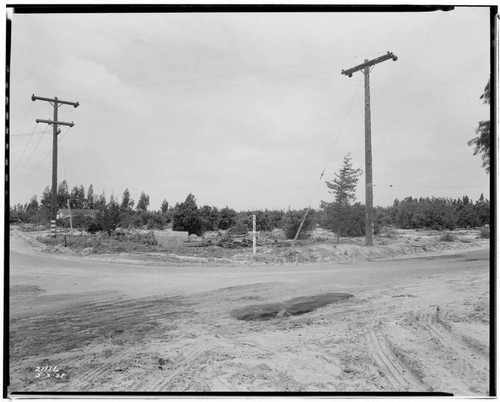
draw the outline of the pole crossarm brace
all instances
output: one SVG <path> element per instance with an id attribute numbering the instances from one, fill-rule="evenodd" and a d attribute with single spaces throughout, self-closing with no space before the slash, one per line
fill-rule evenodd
<path id="1" fill-rule="evenodd" d="M 49 98 L 36 96 L 33 94 L 31 100 L 32 98 L 32 101 L 40 100 L 45 101 L 52 102 L 56 104 L 65 104 L 74 106 L 76 108 L 79 106 L 79 102 L 74 102 L 61 100 L 57 98 Z"/>
<path id="2" fill-rule="evenodd" d="M 353 73 L 364 69 L 367 67 L 380 63 L 387 60 L 391 59 L 395 62 L 397 60 L 397 56 L 396 56 L 391 52 L 388 51 L 387 54 L 371 60 L 365 62 L 357 66 L 351 68 L 347 70 L 342 70 L 341 74 L 351 77 Z"/>
<path id="3" fill-rule="evenodd" d="M 56 125 L 60 125 L 72 127 L 74 126 L 74 122 L 53 121 L 52 120 L 40 119 L 36 119 L 36 123 L 44 123 L 52 125 L 54 124 Z"/>

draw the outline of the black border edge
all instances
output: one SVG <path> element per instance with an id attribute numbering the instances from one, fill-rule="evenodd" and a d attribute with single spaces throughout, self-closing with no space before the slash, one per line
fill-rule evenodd
<path id="1" fill-rule="evenodd" d="M 208 12 L 216 13 L 249 12 L 253 13 L 258 12 L 374 12 L 418 12 L 451 11 L 456 7 L 452 5 L 419 5 L 403 4 L 399 5 L 379 4 L 349 4 L 345 5 L 339 4 L 224 4 L 102 4 L 81 4 L 77 5 L 65 4 L 7 4 L 7 7 L 12 7 L 15 13 L 29 14 L 34 13 L 40 14 L 49 13 L 152 13 L 162 12 L 167 13 Z"/>
<path id="2" fill-rule="evenodd" d="M 489 395 L 493 397 L 497 397 L 497 386 L 496 382 L 497 364 L 496 360 L 497 350 L 496 306 L 497 298 L 496 290 L 497 258 L 496 241 L 497 237 L 496 216 L 497 218 L 496 175 L 497 164 L 496 160 L 497 132 L 497 128 L 495 123 L 497 119 L 496 101 L 497 97 L 497 65 L 498 49 L 496 45 L 496 36 L 498 16 L 498 6 L 492 6 L 490 9 L 490 89 L 491 93 L 490 112 L 490 200 L 490 269 L 490 376 Z"/>
<path id="3" fill-rule="evenodd" d="M 3 333 L 3 398 L 7 398 L 7 388 L 9 384 L 9 370 L 10 366 L 9 351 L 9 335 L 8 328 L 9 316 L 10 260 L 10 169 L 10 143 L 9 139 L 10 125 L 10 83 L 11 51 L 12 21 L 7 15 L 6 24 L 6 49 L 5 58 L 6 56 L 5 77 L 5 155 L 4 198 L 4 265 L 3 274 L 4 278 Z"/>
<path id="4" fill-rule="evenodd" d="M 207 393 L 201 392 L 113 392 L 103 392 L 99 393 L 87 392 L 62 392 L 58 393 L 42 392 L 14 392 L 9 395 L 17 397 L 31 397 L 35 398 L 48 397 L 55 395 L 58 397 L 85 396 L 97 398 L 102 397 L 108 398 L 113 396 L 122 398 L 139 397 L 145 397 L 149 398 L 154 397 L 198 397 L 196 398 L 205 397 L 211 398 L 216 397 L 296 397 L 304 398 L 305 397 L 320 397 L 324 398 L 339 397 L 400 397 L 453 397 L 455 394 L 444 392 L 363 392 L 299 392 L 264 392 L 259 391 L 255 392 L 211 392 Z"/>
<path id="5" fill-rule="evenodd" d="M 285 4 L 281 5 L 235 4 L 198 4 L 190 5 L 182 4 L 158 5 L 136 4 L 87 4 L 83 5 L 61 4 L 6 4 L 6 9 L 11 8 L 13 13 L 22 14 L 107 13 L 178 13 L 201 12 L 229 13 L 236 12 L 409 12 L 452 11 L 456 7 L 452 5 L 326 5 L 301 4 L 295 5 Z M 5 171 L 4 182 L 5 186 L 4 199 L 4 298 L 3 315 L 4 319 L 3 332 L 4 337 L 3 348 L 3 398 L 19 397 L 80 396 L 99 397 L 124 396 L 124 392 L 106 392 L 102 393 L 84 392 L 64 392 L 56 393 L 32 392 L 15 392 L 8 395 L 9 375 L 9 336 L 7 323 L 9 319 L 10 235 L 10 161 L 9 157 L 10 105 L 10 80 L 12 21 L 7 16 L 6 20 L 5 119 Z M 496 164 L 497 129 L 495 124 L 497 116 L 496 103 L 497 64 L 498 50 L 496 46 L 496 38 L 498 11 L 498 6 L 474 5 L 474 7 L 490 7 L 490 70 L 491 90 L 490 117 L 492 122 L 491 126 L 490 191 L 491 210 L 490 221 L 491 230 L 490 239 L 490 378 L 489 395 L 493 397 L 497 396 L 496 374 L 496 333 L 496 272 L 496 216 L 497 212 L 496 185 Z M 126 396 L 156 397 L 160 396 L 197 397 L 203 396 L 242 397 L 274 396 L 297 397 L 323 397 L 336 396 L 345 397 L 360 396 L 360 392 L 334 392 L 330 393 L 312 392 L 297 393 L 293 392 L 212 392 L 208 394 L 194 392 L 172 393 L 150 392 L 126 392 Z M 366 392 L 362 396 L 385 397 L 451 397 L 453 393 L 437 392 Z M 467 7 L 465 4 L 458 7 Z"/>

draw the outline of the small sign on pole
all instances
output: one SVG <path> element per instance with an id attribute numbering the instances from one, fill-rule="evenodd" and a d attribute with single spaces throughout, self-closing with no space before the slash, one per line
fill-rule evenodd
<path id="1" fill-rule="evenodd" d="M 253 254 L 256 254 L 256 215 L 253 215 Z"/>

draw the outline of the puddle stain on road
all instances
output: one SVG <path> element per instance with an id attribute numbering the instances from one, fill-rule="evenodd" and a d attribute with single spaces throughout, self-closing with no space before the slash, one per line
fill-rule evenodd
<path id="1" fill-rule="evenodd" d="M 345 293 L 328 293 L 324 294 L 294 298 L 280 303 L 272 303 L 256 305 L 252 305 L 231 311 L 231 316 L 239 320 L 250 321 L 258 321 L 269 320 L 285 316 L 300 315 L 310 312 L 330 304 L 339 302 L 355 297 L 351 294 Z"/>

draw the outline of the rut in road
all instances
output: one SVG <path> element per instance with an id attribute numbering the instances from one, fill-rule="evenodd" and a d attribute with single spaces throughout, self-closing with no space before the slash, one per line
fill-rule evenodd
<path id="1" fill-rule="evenodd" d="M 394 391 L 427 391 L 428 387 L 422 383 L 419 379 L 412 374 L 410 369 L 405 366 L 391 351 L 384 338 L 383 331 L 377 328 L 381 323 L 380 319 L 382 314 L 388 309 L 385 307 L 381 307 L 372 312 L 368 319 L 368 340 L 372 355 L 377 365 L 390 384 Z"/>
<path id="2" fill-rule="evenodd" d="M 416 321 L 425 332 L 435 340 L 444 348 L 448 349 L 451 354 L 459 357 L 461 361 L 461 365 L 468 365 L 483 376 L 487 376 L 489 371 L 487 367 L 487 363 L 486 356 L 476 353 L 463 341 L 456 336 L 437 320 L 435 314 L 429 313 L 429 312 L 417 317 Z M 479 355 L 482 359 L 477 359 Z"/>

